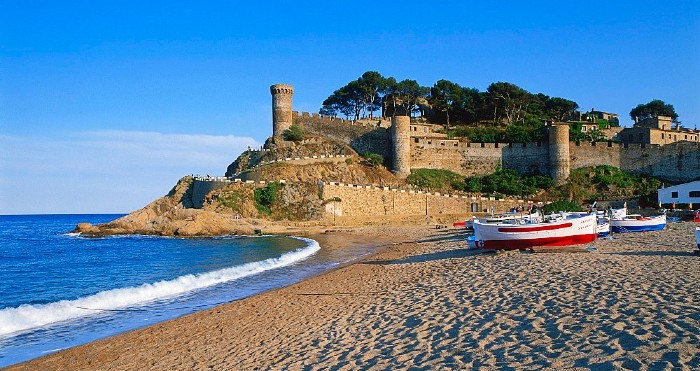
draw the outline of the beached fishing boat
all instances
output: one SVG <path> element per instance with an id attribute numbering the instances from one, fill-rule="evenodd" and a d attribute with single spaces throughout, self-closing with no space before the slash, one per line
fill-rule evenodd
<path id="1" fill-rule="evenodd" d="M 463 226 L 469 230 L 473 230 L 473 225 L 475 220 L 479 220 L 481 222 L 490 224 L 506 222 L 516 223 L 521 221 L 532 222 L 538 222 L 542 220 L 542 216 L 538 210 L 531 213 L 511 213 L 511 212 L 502 214 L 494 215 L 490 217 L 480 218 L 473 218 L 464 222 Z"/>
<path id="2" fill-rule="evenodd" d="M 540 222 L 524 221 L 515 222 L 507 221 L 495 223 L 484 223 L 478 220 L 474 220 L 474 235 L 467 239 L 470 248 L 495 249 L 524 249 L 537 246 L 548 247 L 582 244 L 594 241 L 597 237 L 597 230 L 596 215 L 592 214 L 562 213 L 557 220 Z"/>
<path id="3" fill-rule="evenodd" d="M 600 237 L 604 237 L 610 234 L 610 224 L 609 219 L 605 218 L 597 218 L 597 236 Z"/>
<path id="4" fill-rule="evenodd" d="M 612 232 L 620 233 L 621 232 L 637 232 L 661 230 L 665 228 L 666 224 L 666 215 L 664 214 L 650 217 L 646 217 L 636 214 L 627 214 L 624 218 L 616 219 L 611 219 L 610 223 Z"/>

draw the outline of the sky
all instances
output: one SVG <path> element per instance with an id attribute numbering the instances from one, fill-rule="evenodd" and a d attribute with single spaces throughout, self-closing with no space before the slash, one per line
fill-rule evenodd
<path id="1" fill-rule="evenodd" d="M 618 113 L 624 126 L 631 126 L 630 109 L 657 98 L 673 105 L 685 127 L 700 128 L 700 1 L 483 1 L 383 2 L 285 1 L 244 2 L 122 1 L 117 2 L 0 0 L 0 214 L 75 213 L 128 213 L 167 193 L 184 174 L 223 175 L 227 166 L 247 147 L 260 147 L 271 133 L 271 101 L 269 86 L 279 82 L 294 85 L 294 110 L 317 112 L 326 96 L 369 70 L 400 79 L 413 79 L 428 87 L 443 78 L 482 91 L 497 80 L 513 83 L 531 92 L 566 98 L 577 102 L 583 111 L 593 109 Z"/>

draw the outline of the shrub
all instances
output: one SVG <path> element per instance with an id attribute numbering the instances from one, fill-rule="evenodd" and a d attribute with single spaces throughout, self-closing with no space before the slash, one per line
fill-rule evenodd
<path id="1" fill-rule="evenodd" d="M 414 169 L 407 178 L 407 183 L 423 188 L 434 189 L 443 189 L 447 188 L 460 189 L 465 189 L 466 186 L 461 175 L 448 170 L 432 169 Z"/>
<path id="2" fill-rule="evenodd" d="M 256 208 L 263 214 L 270 215 L 272 211 L 271 210 L 272 205 L 276 202 L 278 190 L 282 187 L 282 184 L 278 182 L 271 182 L 265 186 L 267 187 L 255 189 L 254 194 Z"/>
<path id="3" fill-rule="evenodd" d="M 304 135 L 305 135 L 304 131 L 297 125 L 291 125 L 290 128 L 284 131 L 284 135 L 287 141 L 300 141 L 304 139 Z"/>
<path id="4" fill-rule="evenodd" d="M 363 158 L 372 166 L 376 166 L 375 167 L 383 164 L 384 162 L 384 157 L 381 155 L 374 153 L 366 152 L 363 154 Z"/>
<path id="5" fill-rule="evenodd" d="M 499 193 L 514 196 L 525 196 L 537 193 L 539 190 L 549 188 L 555 185 L 555 181 L 550 176 L 536 174 L 521 177 L 515 170 L 509 169 L 502 169 L 498 168 L 493 174 L 481 177 L 477 176 L 465 178 L 465 189 L 472 192 Z"/>

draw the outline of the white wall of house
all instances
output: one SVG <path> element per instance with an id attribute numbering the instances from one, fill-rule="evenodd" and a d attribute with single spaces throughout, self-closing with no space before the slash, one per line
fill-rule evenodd
<path id="1" fill-rule="evenodd" d="M 661 188 L 658 191 L 658 202 L 661 204 L 688 204 L 692 203 L 694 208 L 700 206 L 700 180 L 669 187 Z"/>

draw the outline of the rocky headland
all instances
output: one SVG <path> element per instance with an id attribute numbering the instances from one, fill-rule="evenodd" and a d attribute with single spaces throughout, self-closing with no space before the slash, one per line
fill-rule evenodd
<path id="1" fill-rule="evenodd" d="M 340 142 L 318 136 L 310 136 L 301 141 L 293 142 L 269 139 L 264 150 L 243 152 L 227 169 L 226 176 L 239 178 L 242 182 L 231 182 L 203 194 L 195 194 L 195 178 L 191 176 L 182 177 L 168 194 L 153 201 L 143 208 L 105 224 L 93 225 L 89 223 L 79 223 L 73 232 L 93 237 L 128 234 L 191 237 L 237 234 L 248 235 L 261 233 L 306 234 L 305 230 L 332 225 L 322 217 L 325 201 L 319 195 L 319 181 L 330 181 L 357 184 L 377 184 L 399 186 L 406 183 L 383 167 L 371 164 L 350 147 Z M 267 181 L 267 187 L 259 188 L 275 201 L 265 200 L 266 195 L 256 195 L 256 189 L 245 182 Z M 284 159 L 311 157 L 321 153 L 325 158 L 311 161 L 297 160 L 284 161 Z"/>

